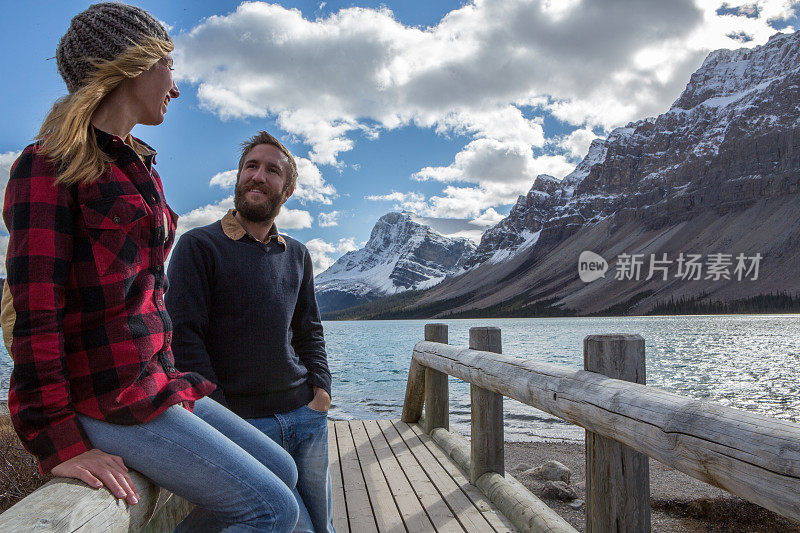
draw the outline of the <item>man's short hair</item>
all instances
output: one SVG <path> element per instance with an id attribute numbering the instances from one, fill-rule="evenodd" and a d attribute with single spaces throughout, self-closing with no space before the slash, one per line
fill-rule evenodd
<path id="1" fill-rule="evenodd" d="M 262 144 L 272 145 L 278 148 L 286 155 L 289 162 L 289 174 L 286 178 L 283 190 L 285 192 L 296 185 L 298 175 L 296 163 L 291 153 L 280 141 L 270 134 L 265 131 L 260 131 L 255 135 L 242 143 L 242 150 L 238 166 L 237 177 L 237 183 L 247 155 L 255 146 Z"/>

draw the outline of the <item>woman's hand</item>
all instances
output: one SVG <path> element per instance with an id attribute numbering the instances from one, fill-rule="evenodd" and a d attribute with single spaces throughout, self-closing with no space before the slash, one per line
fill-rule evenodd
<path id="1" fill-rule="evenodd" d="M 115 497 L 125 499 L 128 504 L 133 505 L 137 503 L 140 496 L 121 458 L 96 449 L 92 449 L 61 463 L 50 470 L 54 476 L 73 478 L 81 480 L 93 488 L 98 489 L 105 485 Z"/>

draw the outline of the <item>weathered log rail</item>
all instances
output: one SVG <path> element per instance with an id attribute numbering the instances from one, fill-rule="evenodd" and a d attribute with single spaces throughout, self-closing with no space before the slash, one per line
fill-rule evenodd
<path id="1" fill-rule="evenodd" d="M 107 489 L 95 490 L 77 479 L 55 478 L 44 485 L 0 515 L 0 532 L 68 532 L 72 533 L 125 532 L 159 533 L 172 530 L 188 513 L 192 507 L 188 502 L 159 487 L 138 472 L 131 470 L 130 474 L 140 493 L 140 502 L 132 506 L 114 497 Z"/>
<path id="2" fill-rule="evenodd" d="M 610 378 L 600 373 L 505 356 L 499 353 L 499 331 L 495 328 L 472 328 L 469 342 L 496 334 L 495 346 L 485 351 L 446 345 L 446 325 L 426 325 L 426 339 L 414 347 L 402 419 L 410 423 L 420 419 L 424 400 L 433 399 L 431 413 L 426 405 L 425 430 L 432 434 L 448 428 L 447 409 L 438 398 L 447 398 L 447 381 L 440 376 L 453 376 L 472 384 L 472 431 L 474 435 L 471 446 L 471 468 L 476 467 L 502 475 L 502 431 L 497 432 L 497 401 L 486 402 L 487 393 L 512 398 L 587 429 L 587 448 L 595 436 L 624 445 L 618 450 L 605 450 L 601 441 L 599 451 L 587 455 L 587 531 L 617 530 L 621 517 L 624 530 L 649 530 L 649 478 L 642 468 L 648 464 L 629 454 L 635 450 L 702 481 L 707 482 L 791 519 L 800 520 L 800 425 L 753 413 L 681 396 L 637 383 Z M 643 382 L 644 341 L 636 335 L 588 336 L 584 343 L 585 366 Z M 624 478 L 609 483 L 597 477 L 593 488 L 591 470 L 605 470 L 610 478 L 621 474 L 614 462 L 629 461 Z M 630 366 L 641 359 L 641 376 Z M 590 464 L 596 460 L 607 462 L 601 467 Z M 487 420 L 487 407 L 496 419 Z"/>

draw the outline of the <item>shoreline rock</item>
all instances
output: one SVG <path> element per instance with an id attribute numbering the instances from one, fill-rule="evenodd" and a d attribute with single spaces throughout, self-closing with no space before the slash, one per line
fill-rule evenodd
<path id="1" fill-rule="evenodd" d="M 782 517 L 718 488 L 700 481 L 666 466 L 652 459 L 650 465 L 651 514 L 652 530 L 661 533 L 682 533 L 699 531 L 752 532 L 775 533 L 791 532 L 800 533 L 800 523 Z M 559 462 L 572 472 L 569 485 L 579 498 L 570 502 L 544 497 L 543 501 L 579 531 L 585 531 L 585 446 L 581 443 L 559 442 L 505 442 L 505 469 L 536 495 L 541 495 L 545 484 L 552 482 L 525 473 L 552 460 Z"/>

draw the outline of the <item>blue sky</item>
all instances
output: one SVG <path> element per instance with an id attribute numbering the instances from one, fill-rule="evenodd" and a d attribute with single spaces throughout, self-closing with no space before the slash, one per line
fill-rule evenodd
<path id="1" fill-rule="evenodd" d="M 798 3 L 782 1 L 641 0 L 633 1 L 528 0 L 260 2 L 144 1 L 136 3 L 167 24 L 176 44 L 175 63 L 181 97 L 170 104 L 164 125 L 137 128 L 134 133 L 155 147 L 169 204 L 182 216 L 180 231 L 216 220 L 230 206 L 231 178 L 241 141 L 263 128 L 280 137 L 298 158 L 301 173 L 298 191 L 279 219 L 279 228 L 309 245 L 318 273 L 342 254 L 363 244 L 380 215 L 403 208 L 424 217 L 461 220 L 461 234 L 477 238 L 482 230 L 500 220 L 540 172 L 563 178 L 583 156 L 591 140 L 629 122 L 666 111 L 711 49 L 762 45 L 775 31 L 795 31 Z M 5 2 L 1 25 L 3 82 L 0 86 L 0 184 L 4 187 L 14 154 L 31 141 L 51 103 L 66 92 L 52 58 L 71 17 L 90 1 Z"/>

